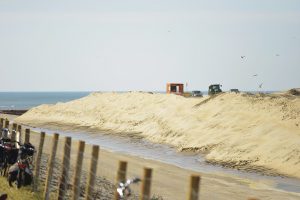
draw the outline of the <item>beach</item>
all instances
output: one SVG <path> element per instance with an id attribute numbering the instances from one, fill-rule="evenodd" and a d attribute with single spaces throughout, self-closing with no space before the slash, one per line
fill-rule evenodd
<path id="1" fill-rule="evenodd" d="M 0 33 L 1 71 L 0 98 L 0 114 L 2 129 L 0 144 L 0 170 L 4 176 L 8 170 L 10 184 L 16 173 L 16 186 L 29 184 L 31 175 L 40 182 L 42 190 L 29 194 L 30 187 L 19 190 L 10 190 L 5 177 L 0 178 L 0 197 L 3 188 L 10 198 L 20 199 L 24 190 L 24 200 L 37 199 L 70 199 L 72 194 L 80 189 L 80 198 L 75 194 L 74 199 L 94 199 L 111 200 L 114 196 L 122 198 L 122 192 L 131 181 L 124 178 L 140 178 L 142 183 L 132 186 L 133 193 L 129 199 L 172 200 L 195 199 L 272 200 L 300 200 L 300 55 L 300 1 L 261 1 L 255 0 L 239 2 L 233 0 L 216 2 L 212 1 L 186 1 L 176 0 L 154 1 L 62 1 L 58 4 L 51 1 L 4 1 L 0 3 L 0 24 L 3 29 Z M 82 151 L 78 153 L 78 145 L 84 142 L 86 146 L 84 155 L 83 176 L 79 175 Z M 71 178 L 80 176 L 81 184 Z M 29 141 L 36 147 L 36 155 L 30 145 Z M 39 158 L 42 157 L 42 164 L 39 168 Z M 126 175 L 125 164 L 127 160 L 128 170 Z M 59 142 L 56 157 L 56 142 Z M 30 174 L 31 168 L 37 171 Z"/>
<path id="2" fill-rule="evenodd" d="M 185 98 L 181 96 L 162 94 L 154 94 L 139 92 L 130 92 L 128 93 L 93 93 L 86 97 L 66 103 L 58 103 L 54 105 L 42 105 L 34 108 L 16 119 L 16 122 L 41 127 L 57 127 L 61 129 L 86 129 L 92 132 L 100 131 L 135 138 L 144 138 L 152 142 L 163 143 L 175 146 L 180 151 L 196 152 L 205 156 L 206 160 L 214 164 L 220 164 L 224 166 L 269 174 L 276 174 L 300 178 L 300 97 L 288 93 L 268 95 L 264 94 L 224 93 L 217 96 L 200 98 Z"/>
<path id="3" fill-rule="evenodd" d="M 292 152 L 289 156 L 297 160 L 297 137 L 299 137 L 299 128 L 296 124 L 300 121 L 297 114 L 299 110 L 299 97 L 289 94 L 261 95 L 223 93 L 217 96 L 198 98 L 185 98 L 177 95 L 155 94 L 136 92 L 129 93 L 93 93 L 86 97 L 66 103 L 59 103 L 52 105 L 42 105 L 31 109 L 22 116 L 2 115 L 0 116 L 25 125 L 48 128 L 55 130 L 67 130 L 76 132 L 83 131 L 91 135 L 97 135 L 102 134 L 138 140 L 144 139 L 153 142 L 171 145 L 181 152 L 201 155 L 210 163 L 254 172 L 274 176 L 282 175 L 294 177 L 298 177 L 299 163 L 283 161 L 284 156 L 280 157 L 283 153 Z M 233 174 L 198 172 L 154 160 L 106 150 L 101 147 L 97 173 L 99 177 L 103 177 L 110 182 L 110 186 L 114 183 L 118 162 L 122 160 L 128 161 L 128 177 L 141 177 L 144 167 L 149 167 L 153 169 L 153 175 L 152 194 L 160 194 L 166 199 L 185 199 L 188 192 L 189 177 L 193 174 L 201 175 L 200 199 L 246 199 L 250 197 L 274 199 L 299 199 L 299 193 L 280 189 L 275 181 L 256 178 L 257 179 L 239 178 Z M 88 170 L 91 150 L 91 146 L 87 145 L 84 170 Z M 71 158 L 73 164 L 75 164 L 77 141 L 73 139 Z M 63 140 L 63 134 L 60 140 L 57 159 L 62 159 Z M 51 136 L 46 136 L 46 142 L 45 153 L 50 153 L 51 141 Z M 31 142 L 37 145 L 39 140 L 39 134 L 32 131 Z M 112 194 L 110 189 L 101 190 L 108 196 Z M 257 156 L 259 160 L 253 161 L 251 156 Z M 263 160 L 268 155 L 270 160 Z M 290 137 L 282 137 L 283 133 Z M 274 151 L 269 155 L 264 153 Z M 138 185 L 134 190 L 139 191 Z M 232 146 L 226 147 L 226 145 L 236 144 Z M 271 129 L 265 128 L 275 126 Z M 271 147 L 269 141 L 273 143 Z M 282 143 L 287 144 L 282 147 Z M 274 165 L 277 161 L 278 165 Z"/>
<path id="4" fill-rule="evenodd" d="M 299 193 L 285 191 L 274 188 L 275 184 L 271 181 L 256 180 L 242 179 L 220 173 L 216 174 L 202 173 L 149 159 L 124 154 L 120 152 L 113 152 L 100 148 L 99 159 L 97 167 L 97 176 L 101 178 L 102 182 L 95 187 L 95 192 L 99 195 L 97 199 L 105 199 L 109 200 L 113 193 L 112 189 L 116 179 L 116 173 L 118 166 L 118 162 L 122 160 L 128 162 L 127 173 L 127 178 L 142 177 L 144 167 L 152 168 L 153 172 L 151 190 L 151 194 L 162 197 L 165 200 L 179 200 L 186 199 L 188 193 L 189 181 L 190 176 L 194 174 L 201 176 L 200 195 L 200 199 L 225 199 L 244 200 L 253 197 L 253 198 L 279 200 L 285 199 L 296 200 L 300 198 Z M 90 162 L 92 146 L 86 144 L 83 169 L 85 173 L 88 171 Z M 46 135 L 44 149 L 43 162 L 47 161 L 46 155 L 50 154 L 52 142 L 52 135 Z M 58 145 L 57 156 L 56 156 L 58 165 L 62 162 L 64 143 L 64 136 L 61 135 Z M 72 140 L 71 162 L 71 166 L 74 170 L 74 164 L 76 160 L 78 140 Z M 31 131 L 30 143 L 37 145 L 39 142 L 39 133 Z M 132 187 L 136 195 L 140 192 L 140 184 Z M 53 175 L 55 179 L 52 184 L 57 186 L 57 176 L 61 174 L 58 172 Z M 86 180 L 82 177 L 81 182 L 84 191 Z M 73 176 L 71 176 L 69 181 L 73 181 Z M 9 116 L 12 121 L 14 116 Z M 48 166 L 44 162 L 42 166 Z M 104 186 L 103 182 L 107 183 Z"/>

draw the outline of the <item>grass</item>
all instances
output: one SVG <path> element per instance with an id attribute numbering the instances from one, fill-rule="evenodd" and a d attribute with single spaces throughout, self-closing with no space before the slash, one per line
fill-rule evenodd
<path id="1" fill-rule="evenodd" d="M 0 177 L 0 194 L 5 193 L 8 195 L 8 199 L 17 199 L 28 200 L 39 199 L 40 194 L 31 192 L 31 187 L 23 187 L 19 189 L 16 188 L 16 186 L 12 187 L 9 186 L 7 181 L 5 177 Z"/>

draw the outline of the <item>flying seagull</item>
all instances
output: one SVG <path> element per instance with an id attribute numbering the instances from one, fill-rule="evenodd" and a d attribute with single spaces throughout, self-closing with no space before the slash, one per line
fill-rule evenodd
<path id="1" fill-rule="evenodd" d="M 246 56 L 241 56 L 242 59 L 246 58 L 244 57 Z"/>
<path id="2" fill-rule="evenodd" d="M 261 83 L 260 85 L 259 83 L 259 88 L 262 88 L 263 83 Z"/>
<path id="3" fill-rule="evenodd" d="M 277 54 L 276 54 L 277 57 L 281 55 Z"/>
<path id="4" fill-rule="evenodd" d="M 254 74 L 253 76 L 258 76 L 258 74 Z"/>

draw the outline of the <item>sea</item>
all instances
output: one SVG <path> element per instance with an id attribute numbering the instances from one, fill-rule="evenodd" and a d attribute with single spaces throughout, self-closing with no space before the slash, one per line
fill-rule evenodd
<path id="1" fill-rule="evenodd" d="M 0 110 L 25 110 L 38 106 L 42 104 L 55 104 L 59 102 L 66 102 L 77 99 L 81 98 L 90 94 L 93 91 L 81 91 L 79 92 L 0 92 Z M 165 91 L 153 91 L 151 92 L 158 93 L 165 93 Z M 207 95 L 208 91 L 202 91 L 203 95 Z M 263 93 L 271 93 L 275 91 L 273 91 L 266 91 Z M 256 93 L 259 91 L 248 91 L 252 93 Z M 121 93 L 126 92 L 124 91 L 115 91 Z"/>
<path id="2" fill-rule="evenodd" d="M 81 98 L 90 94 L 92 92 L 0 92 L 0 110 L 26 110 L 36 106 L 38 106 L 42 104 L 55 104 L 59 102 L 66 102 L 80 98 Z"/>

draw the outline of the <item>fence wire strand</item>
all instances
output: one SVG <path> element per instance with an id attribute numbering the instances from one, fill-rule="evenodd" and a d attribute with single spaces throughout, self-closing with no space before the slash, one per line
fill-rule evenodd
<path id="1" fill-rule="evenodd" d="M 86 194 L 89 174 L 95 177 L 95 184 L 90 186 L 93 191 L 89 198 L 90 199 L 94 199 L 109 200 L 114 199 L 114 195 L 118 184 L 116 181 L 119 160 L 126 160 L 126 156 L 121 154 L 113 158 L 111 158 L 109 153 L 101 153 L 101 147 L 99 150 L 99 155 L 96 160 L 92 155 L 92 145 L 86 144 L 83 152 L 82 169 L 80 175 L 80 182 L 78 186 L 74 185 L 74 178 L 78 153 L 78 140 L 72 140 L 70 145 L 65 143 L 65 138 L 60 136 L 58 141 L 53 170 L 51 176 L 51 182 L 49 187 L 50 195 L 50 199 L 57 199 L 60 190 L 64 195 L 64 199 L 72 199 L 74 187 L 79 190 L 79 200 L 86 198 Z M 190 176 L 189 174 L 177 174 L 170 170 L 165 171 L 154 165 L 154 166 L 151 178 L 143 181 L 151 181 L 151 189 L 150 196 L 144 196 L 145 199 L 165 200 L 168 199 L 187 199 L 189 189 L 188 185 Z M 44 199 L 43 193 L 45 189 L 45 185 L 47 176 L 48 166 L 51 154 L 51 148 L 53 144 L 53 134 L 46 134 L 45 136 L 43 149 L 39 171 L 39 176 L 37 180 L 38 189 L 35 195 L 35 199 Z M 143 171 L 144 163 L 138 163 L 138 167 L 129 162 L 127 165 L 127 170 L 120 173 L 126 174 L 126 179 L 130 179 L 137 177 L 144 180 Z M 199 195 L 200 199 L 218 199 L 218 196 L 214 193 L 206 194 L 203 197 L 201 187 L 206 180 L 201 178 L 199 193 L 198 190 L 191 190 L 194 197 Z M 132 195 L 125 199 L 132 200 L 140 199 L 142 182 L 131 185 Z M 31 131 L 30 142 L 36 147 L 36 152 L 33 159 L 33 168 L 37 165 L 35 163 L 40 140 L 40 135 Z M 63 166 L 63 156 L 64 148 L 70 149 L 70 157 L 65 160 L 69 167 Z M 25 141 L 25 128 L 21 132 L 17 131 L 16 139 L 20 141 Z M 91 165 L 92 161 L 97 163 L 96 173 L 90 172 Z M 9 188 L 8 193 L 9 199 L 15 199 L 13 188 Z M 62 179 L 65 179 L 65 188 L 59 186 Z M 174 185 L 181 185 L 180 189 L 174 187 Z M 168 180 L 163 180 L 162 177 L 168 177 Z M 102 160 L 109 160 L 109 162 L 105 162 Z M 64 174 L 61 172 L 63 171 L 67 172 Z"/>

